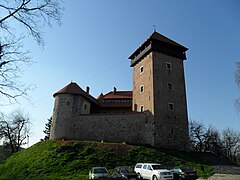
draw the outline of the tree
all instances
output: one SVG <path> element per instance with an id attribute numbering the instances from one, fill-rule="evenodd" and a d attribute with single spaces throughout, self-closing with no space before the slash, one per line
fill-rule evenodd
<path id="1" fill-rule="evenodd" d="M 202 152 L 203 150 L 204 145 L 203 142 L 204 144 L 205 132 L 206 130 L 202 122 L 195 121 L 191 120 L 189 123 L 189 127 L 190 143 L 190 149 L 194 150 L 198 152 Z"/>
<path id="2" fill-rule="evenodd" d="M 222 155 L 222 148 L 221 137 L 219 131 L 212 126 L 210 125 L 206 130 L 204 137 L 204 141 L 203 142 L 204 146 L 204 150 L 202 151 L 206 152 L 210 152 L 216 155 Z"/>
<path id="3" fill-rule="evenodd" d="M 226 156 L 232 161 L 234 161 L 236 157 L 237 153 L 239 153 L 240 151 L 240 133 L 233 130 L 229 128 L 228 128 L 224 130 L 223 130 L 222 134 L 222 138 L 223 150 Z"/>
<path id="4" fill-rule="evenodd" d="M 235 77 L 235 81 L 238 87 L 240 87 L 240 62 L 237 62 L 236 64 L 237 68 L 236 66 Z M 237 112 L 240 112 L 240 98 L 239 98 L 235 100 L 235 108 Z"/>
<path id="5" fill-rule="evenodd" d="M 194 121 L 190 121 L 189 126 L 190 136 L 190 140 L 191 150 L 198 152 L 210 152 L 217 155 L 222 155 L 222 150 L 221 137 L 219 131 L 214 128 L 213 126 L 209 125 L 207 129 L 202 122 Z"/>
<path id="6" fill-rule="evenodd" d="M 49 140 L 50 136 L 51 126 L 52 121 L 52 117 L 48 118 L 50 119 L 46 119 L 49 121 L 46 123 L 45 124 L 45 130 L 42 131 L 46 134 L 44 138 L 45 139 L 40 139 L 44 141 Z"/>
<path id="7" fill-rule="evenodd" d="M 27 142 L 30 129 L 30 121 L 29 116 L 22 111 L 20 110 L 15 110 L 17 111 L 13 111 L 9 116 L 7 116 L 2 113 L 0 117 L 0 139 L 3 140 L 4 145 L 10 147 L 12 153 L 17 152 L 20 150 L 21 146 L 26 144 Z"/>
<path id="8" fill-rule="evenodd" d="M 29 56 L 28 51 L 22 51 L 24 35 L 29 34 L 33 37 L 40 46 L 44 46 L 42 27 L 47 24 L 47 25 L 51 26 L 53 21 L 60 23 L 62 13 L 63 9 L 61 6 L 61 1 L 57 0 L 14 0 L 10 1 L 6 0 L 0 0 L 0 66 L 0 98 L 6 97 L 10 102 L 14 99 L 16 102 L 19 97 L 27 97 L 27 92 L 33 87 L 28 85 L 24 85 L 19 79 L 22 73 L 22 66 L 31 64 L 32 62 Z M 17 32 L 15 27 L 20 27 Z"/>

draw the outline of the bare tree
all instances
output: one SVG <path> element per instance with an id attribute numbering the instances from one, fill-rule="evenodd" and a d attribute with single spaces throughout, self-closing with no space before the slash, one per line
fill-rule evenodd
<path id="1" fill-rule="evenodd" d="M 189 124 L 189 128 L 190 142 L 191 149 L 196 151 L 198 152 L 202 152 L 204 147 L 204 142 L 205 134 L 206 130 L 202 122 L 198 122 L 198 121 L 191 120 Z"/>
<path id="2" fill-rule="evenodd" d="M 30 85 L 26 85 L 18 80 L 22 73 L 22 72 L 21 68 L 23 64 L 27 64 L 26 65 L 31 63 L 31 59 L 27 56 L 27 52 L 20 52 L 22 45 L 20 41 L 22 40 L 20 39 L 13 39 L 11 40 L 7 39 L 5 44 L 2 44 L 2 50 L 0 62 L 0 98 L 4 96 L 6 98 L 11 102 L 11 100 L 15 100 L 15 101 L 19 98 L 17 97 L 22 97 L 27 98 L 27 92 L 33 87 Z"/>
<path id="3" fill-rule="evenodd" d="M 204 146 L 204 150 L 202 151 L 206 152 L 210 152 L 216 155 L 222 155 L 222 149 L 221 136 L 218 130 L 211 125 L 206 129 L 205 135 L 204 133 L 204 138 L 203 142 Z"/>
<path id="4" fill-rule="evenodd" d="M 236 65 L 235 77 L 235 81 L 238 87 L 240 87 L 240 62 L 237 62 Z M 237 112 L 240 112 L 240 98 L 237 98 L 235 101 L 235 108 Z"/>
<path id="5" fill-rule="evenodd" d="M 36 41 L 39 45 L 43 46 L 44 44 L 42 28 L 46 24 L 50 26 L 53 21 L 60 23 L 62 12 L 61 1 L 57 0 L 11 0 L 13 1 L 5 0 L 0 0 L 0 12 L 1 10 L 0 19 L 0 98 L 7 97 L 9 101 L 14 100 L 16 101 L 18 97 L 26 97 L 28 92 L 32 87 L 18 81 L 22 74 L 22 66 L 31 64 L 31 59 L 28 54 L 28 51 L 22 51 L 23 44 L 24 34 L 30 34 Z M 21 27 L 17 29 L 15 27 Z"/>
<path id="6" fill-rule="evenodd" d="M 30 121 L 29 116 L 22 111 L 18 110 L 14 111 L 8 116 L 1 114 L 0 121 L 0 137 L 5 145 L 10 147 L 12 153 L 17 152 L 20 150 L 21 146 L 26 144 L 27 143 L 27 139 L 30 129 Z"/>
<path id="7" fill-rule="evenodd" d="M 222 134 L 222 138 L 223 150 L 226 156 L 232 161 L 234 161 L 236 157 L 237 153 L 239 153 L 240 151 L 240 133 L 233 130 L 229 128 L 228 128 L 224 130 L 223 130 Z"/>

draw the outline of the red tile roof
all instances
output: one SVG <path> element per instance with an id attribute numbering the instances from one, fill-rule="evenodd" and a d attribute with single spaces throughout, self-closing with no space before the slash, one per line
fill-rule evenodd
<path id="1" fill-rule="evenodd" d="M 104 95 L 102 94 L 96 99 L 82 89 L 78 84 L 72 82 L 66 86 L 58 91 L 59 92 L 54 93 L 53 97 L 54 97 L 59 94 L 68 94 L 81 95 L 86 98 L 90 101 L 96 104 L 101 107 L 127 107 L 131 108 L 131 105 L 133 105 L 129 102 L 116 102 L 112 103 L 108 102 L 109 103 L 105 103 L 101 100 L 114 99 L 132 99 L 132 91 L 111 91 L 108 93 Z"/>
<path id="2" fill-rule="evenodd" d="M 61 89 L 52 96 L 54 97 L 59 94 L 71 94 L 82 95 L 86 93 L 86 92 L 75 83 L 72 82 L 66 86 L 65 87 Z"/>
<path id="3" fill-rule="evenodd" d="M 79 87 L 77 83 L 72 82 L 66 86 L 58 91 L 59 92 L 54 93 L 53 96 L 54 97 L 59 94 L 70 94 L 81 95 L 88 99 L 89 100 L 96 104 L 98 103 L 94 97 L 93 97 L 89 94 L 87 94 L 80 86 Z"/>
<path id="4" fill-rule="evenodd" d="M 105 99 L 132 99 L 132 91 L 115 91 L 117 92 L 112 91 L 102 96 L 104 100 Z"/>

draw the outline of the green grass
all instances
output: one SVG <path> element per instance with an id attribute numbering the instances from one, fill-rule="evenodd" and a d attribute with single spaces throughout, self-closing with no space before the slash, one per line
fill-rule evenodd
<path id="1" fill-rule="evenodd" d="M 206 178 L 212 175 L 212 167 L 200 161 L 194 154 L 183 152 L 165 150 L 161 150 L 157 148 L 138 146 L 127 145 L 115 143 L 80 142 L 78 141 L 44 141 L 36 144 L 27 149 L 26 149 L 14 154 L 0 165 L 0 179 L 79 179 L 88 179 L 88 172 L 92 166 L 104 166 L 110 170 L 117 166 L 124 165 L 133 166 L 138 162 L 154 162 L 164 164 L 168 168 L 181 165 L 191 167 L 197 170 L 199 176 Z M 205 171 L 201 170 L 203 166 Z"/>

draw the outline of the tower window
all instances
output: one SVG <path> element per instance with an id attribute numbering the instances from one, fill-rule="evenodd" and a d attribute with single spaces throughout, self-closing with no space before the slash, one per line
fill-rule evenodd
<path id="1" fill-rule="evenodd" d="M 142 74 L 144 69 L 142 65 L 140 68 L 140 74 Z"/>
<path id="2" fill-rule="evenodd" d="M 172 83 L 168 82 L 167 84 L 167 88 L 168 90 L 172 90 L 173 88 L 173 87 Z"/>
<path id="3" fill-rule="evenodd" d="M 168 110 L 170 111 L 174 111 L 174 103 L 168 103 Z"/>
<path id="4" fill-rule="evenodd" d="M 172 64 L 170 62 L 166 62 L 166 68 L 168 71 L 172 71 Z"/>
<path id="5" fill-rule="evenodd" d="M 140 108 L 140 111 L 143 112 L 144 111 L 144 107 L 143 104 Z"/>
<path id="6" fill-rule="evenodd" d="M 143 93 L 144 91 L 144 86 L 142 84 L 140 87 L 140 92 Z"/>

